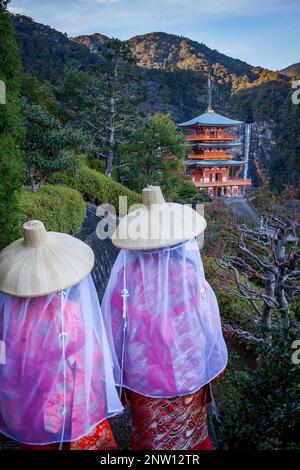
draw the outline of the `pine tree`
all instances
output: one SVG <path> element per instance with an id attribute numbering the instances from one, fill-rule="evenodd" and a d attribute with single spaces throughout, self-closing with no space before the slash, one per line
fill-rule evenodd
<path id="1" fill-rule="evenodd" d="M 96 158 L 106 159 L 106 175 L 110 177 L 114 168 L 119 169 L 122 163 L 119 151 L 119 146 L 129 141 L 135 129 L 137 118 L 136 106 L 139 102 L 141 90 L 138 85 L 139 78 L 138 69 L 134 67 L 135 59 L 128 44 L 118 39 L 110 39 L 101 48 L 101 60 L 86 73 L 70 69 L 65 84 L 65 98 L 70 100 L 70 104 L 73 112 L 77 110 L 75 120 L 88 133 L 94 144 Z"/>
<path id="2" fill-rule="evenodd" d="M 123 151 L 124 159 L 126 163 L 123 168 L 121 180 L 126 183 L 133 189 L 140 191 L 148 184 L 159 185 L 164 189 L 165 194 L 170 194 L 173 185 L 178 179 L 183 180 L 184 168 L 182 161 L 185 155 L 186 149 L 185 139 L 169 115 L 163 115 L 157 113 L 149 117 L 134 136 L 130 145 L 124 146 Z"/>

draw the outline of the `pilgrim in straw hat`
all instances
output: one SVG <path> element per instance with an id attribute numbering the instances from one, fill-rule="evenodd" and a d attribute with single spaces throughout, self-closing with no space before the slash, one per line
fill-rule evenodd
<path id="1" fill-rule="evenodd" d="M 198 450 L 211 448 L 208 431 L 206 406 L 210 403 L 209 384 L 225 370 L 227 359 L 227 349 L 223 338 L 217 300 L 205 277 L 200 254 L 195 238 L 206 228 L 206 221 L 192 209 L 175 204 L 166 204 L 159 187 L 149 187 L 143 190 L 142 196 L 145 207 L 129 215 L 121 221 L 112 239 L 117 247 L 122 248 L 114 265 L 102 304 L 102 310 L 114 360 L 114 370 L 116 383 L 125 390 L 131 404 L 132 424 L 132 447 L 137 450 Z M 154 238 L 148 239 L 143 237 L 137 238 L 135 228 L 144 224 L 154 227 Z M 164 223 L 171 225 L 171 231 L 166 235 Z M 172 211 L 173 219 L 169 217 Z"/>
<path id="2" fill-rule="evenodd" d="M 13 243 L 3 250 L 0 256 L 0 432 L 30 448 L 66 448 L 77 449 L 84 448 L 84 436 L 90 435 L 88 441 L 94 447 L 108 449 L 116 449 L 115 442 L 107 418 L 123 410 L 117 394 L 112 369 L 112 362 L 95 287 L 90 273 L 94 263 L 94 255 L 89 246 L 67 234 L 47 232 L 41 221 L 31 221 L 24 224 L 24 238 Z"/>

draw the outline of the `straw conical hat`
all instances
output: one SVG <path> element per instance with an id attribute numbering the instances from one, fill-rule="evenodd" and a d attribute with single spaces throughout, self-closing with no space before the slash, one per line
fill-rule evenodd
<path id="1" fill-rule="evenodd" d="M 24 238 L 14 242 L 3 250 L 0 254 L 0 291 L 12 295 L 22 297 L 36 297 L 60 291 L 75 285 L 87 276 L 92 270 L 94 263 L 94 254 L 90 247 L 81 241 L 67 234 L 46 231 L 43 223 L 39 221 L 29 221 L 23 225 L 24 231 Z"/>
<path id="2" fill-rule="evenodd" d="M 166 203 L 162 194 L 160 186 L 149 186 L 142 191 L 142 206 L 122 219 L 115 232 L 112 237 L 112 241 L 115 246 L 122 249 L 133 250 L 139 250 L 156 249 L 175 245 L 182 242 L 189 240 L 202 233 L 206 227 L 206 220 L 198 213 L 189 206 L 173 203 Z"/>

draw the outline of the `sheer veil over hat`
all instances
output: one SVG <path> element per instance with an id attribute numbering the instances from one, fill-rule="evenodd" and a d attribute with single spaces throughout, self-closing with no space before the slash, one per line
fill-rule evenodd
<path id="1" fill-rule="evenodd" d="M 179 238 L 175 223 L 174 237 L 168 239 L 162 235 L 162 226 L 158 231 L 160 238 L 149 240 L 141 238 L 137 241 L 125 236 L 124 218 L 113 236 L 113 243 L 122 248 L 114 265 L 102 304 L 102 310 L 111 347 L 114 357 L 114 370 L 116 383 L 148 397 L 170 397 L 190 394 L 198 390 L 222 372 L 227 365 L 227 349 L 223 338 L 218 306 L 215 294 L 206 280 L 199 250 L 194 237 L 203 231 L 206 225 L 205 220 L 190 208 L 188 212 L 175 213 L 176 224 L 186 223 L 188 240 Z M 157 201 L 162 197 L 160 188 L 147 188 L 143 193 L 143 202 L 149 203 L 141 215 L 133 212 L 133 220 L 146 223 L 149 218 L 159 216 L 157 209 L 151 210 L 151 199 Z M 164 215 L 169 210 L 161 198 Z M 197 214 L 195 227 L 190 221 Z"/>
<path id="2" fill-rule="evenodd" d="M 104 326 L 97 294 L 90 272 L 93 266 L 94 257 L 91 249 L 84 243 L 66 234 L 47 233 L 41 222 L 33 221 L 25 225 L 25 238 L 15 242 L 0 254 L 0 288 L 2 292 L 0 296 L 0 433 L 25 444 L 42 445 L 67 442 L 77 440 L 86 435 L 100 422 L 122 411 L 122 407 L 115 386 L 112 367 L 112 359 Z"/>

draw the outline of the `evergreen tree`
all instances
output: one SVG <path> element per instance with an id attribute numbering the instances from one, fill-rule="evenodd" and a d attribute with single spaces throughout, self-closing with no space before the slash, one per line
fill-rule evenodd
<path id="1" fill-rule="evenodd" d="M 139 100 L 139 94 L 140 90 L 137 84 L 139 79 L 137 69 L 134 65 L 135 60 L 128 43 L 116 39 L 110 39 L 102 46 L 100 63 L 94 66 L 86 73 L 70 69 L 65 84 L 64 92 L 70 108 L 71 113 L 76 113 L 75 122 L 88 132 L 94 143 L 96 157 L 106 159 L 106 175 L 111 177 L 113 166 L 118 169 L 121 164 L 119 145 L 128 142 L 135 129 L 135 124 L 137 119 L 136 106 Z"/>
<path id="2" fill-rule="evenodd" d="M 49 112 L 45 107 L 37 104 L 29 104 L 27 99 L 24 99 L 22 110 L 24 124 L 26 131 L 26 137 L 23 143 L 24 158 L 26 166 L 25 171 L 29 180 L 32 191 L 36 191 L 44 184 L 51 173 L 60 170 L 66 170 L 75 169 L 79 163 L 78 155 L 86 149 L 87 145 L 83 133 L 74 129 L 68 125 L 63 125 L 57 117 Z"/>
<path id="3" fill-rule="evenodd" d="M 19 114 L 20 110 L 19 103 L 19 82 L 20 64 L 14 29 L 11 16 L 6 9 L 8 1 L 0 1 L 0 80 L 5 84 L 6 92 L 6 99 L 5 104 L 0 104 L 0 248 L 2 248 L 13 240 L 18 237 L 19 233 L 18 208 L 18 193 L 20 186 L 20 182 L 22 171 L 21 156 L 19 148 L 21 134 L 20 133 Z"/>
<path id="4" fill-rule="evenodd" d="M 126 146 L 122 149 L 124 155 L 126 154 L 126 164 L 122 170 L 122 174 L 121 179 L 133 189 L 139 191 L 148 184 L 161 185 L 167 194 L 170 193 L 175 181 L 180 176 L 181 181 L 184 174 L 184 167 L 182 161 L 187 148 L 184 135 L 177 128 L 169 115 L 155 114 L 150 116 L 134 137 L 132 144 Z"/>

